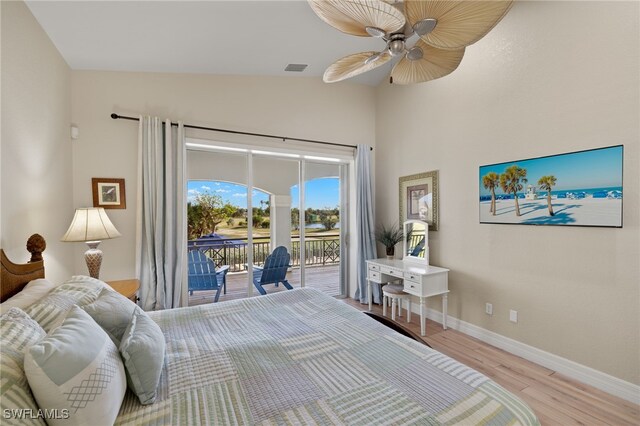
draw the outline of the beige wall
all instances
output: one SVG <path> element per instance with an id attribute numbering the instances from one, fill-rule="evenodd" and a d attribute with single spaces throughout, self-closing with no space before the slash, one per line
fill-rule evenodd
<path id="1" fill-rule="evenodd" d="M 73 244 L 59 242 L 73 216 L 70 126 L 70 71 L 67 65 L 23 2 L 3 2 L 1 4 L 2 15 L 1 70 L 1 101 L 2 105 L 1 122 L 1 239 L 0 244 L 15 262 L 24 262 L 29 258 L 25 248 L 26 239 L 33 233 L 39 233 L 45 237 L 48 246 L 45 255 L 47 277 L 55 281 L 65 280 L 73 272 Z"/>
<path id="2" fill-rule="evenodd" d="M 440 187 L 440 231 L 430 233 L 431 263 L 451 268 L 449 313 L 460 319 L 596 369 L 636 384 L 640 383 L 640 317 L 639 142 L 640 107 L 639 4 L 634 2 L 516 2 L 509 14 L 485 39 L 468 48 L 459 70 L 440 80 L 412 87 L 381 86 L 377 93 L 377 221 L 396 221 L 398 213 L 398 176 L 439 169 Z M 480 225 L 478 217 L 478 169 L 481 165 L 624 143 L 624 229 Z M 519 310 L 519 322 L 515 325 L 508 320 L 509 309 Z M 493 303 L 494 316 L 484 314 L 485 301 Z M 429 307 L 440 309 L 434 300 Z"/>
<path id="3" fill-rule="evenodd" d="M 117 177 L 126 179 L 127 210 L 109 210 L 108 215 L 123 236 L 117 239 L 104 241 L 100 247 L 106 253 L 100 277 L 107 280 L 134 276 L 135 268 L 135 222 L 137 134 L 137 123 L 123 120 L 114 121 L 109 116 L 113 111 L 123 115 L 155 115 L 192 124 L 353 144 L 364 143 L 373 144 L 375 139 L 375 91 L 371 87 L 347 83 L 339 86 L 329 86 L 313 78 L 252 77 L 80 71 L 73 71 L 72 76 L 72 120 L 80 127 L 80 137 L 73 146 L 74 205 L 78 207 L 91 204 L 91 177 Z M 215 138 L 223 141 L 238 140 L 227 135 L 207 133 L 188 133 L 195 137 Z M 75 267 L 77 272 L 83 272 L 86 267 L 78 251 Z M 242 138 L 244 142 L 254 144 L 266 143 L 266 140 Z"/>

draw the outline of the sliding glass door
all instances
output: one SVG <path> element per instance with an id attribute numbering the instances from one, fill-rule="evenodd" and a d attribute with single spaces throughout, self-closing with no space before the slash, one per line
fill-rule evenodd
<path id="1" fill-rule="evenodd" d="M 221 293 L 220 301 L 259 294 L 253 282 L 254 271 L 259 271 L 275 248 L 281 246 L 286 248 L 291 258 L 286 278 L 293 287 L 313 287 L 333 296 L 346 295 L 346 255 L 345 242 L 348 223 L 346 213 L 347 187 L 347 165 L 331 159 L 309 159 L 295 152 L 271 152 L 260 150 L 199 146 L 195 150 L 192 143 L 187 156 L 189 249 L 202 251 L 213 263 L 217 269 L 226 271 L 226 293 Z M 212 302 L 216 290 L 190 289 L 190 305 Z M 267 293 L 283 291 L 284 287 L 270 284 L 263 287 Z"/>

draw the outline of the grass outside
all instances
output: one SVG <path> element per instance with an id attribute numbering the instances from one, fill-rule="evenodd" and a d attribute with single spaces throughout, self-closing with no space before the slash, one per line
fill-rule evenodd
<path id="1" fill-rule="evenodd" d="M 216 230 L 216 233 L 227 238 L 233 238 L 242 239 L 247 238 L 248 232 L 246 225 L 242 226 L 238 225 L 241 221 L 246 223 L 246 219 L 242 218 L 233 218 L 231 221 L 231 225 L 224 223 L 219 224 Z M 328 235 L 332 235 L 339 234 L 340 230 L 335 228 L 329 231 L 315 228 L 306 228 L 305 236 L 308 238 L 312 238 L 315 236 L 320 237 Z M 270 237 L 270 228 L 257 228 L 253 227 L 253 234 L 254 238 L 259 237 Z M 299 237 L 299 230 L 291 230 L 292 237 Z"/>

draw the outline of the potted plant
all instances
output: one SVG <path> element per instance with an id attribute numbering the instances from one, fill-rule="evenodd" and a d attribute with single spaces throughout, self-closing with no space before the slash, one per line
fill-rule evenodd
<path id="1" fill-rule="evenodd" d="M 395 225 L 388 228 L 384 225 L 381 225 L 375 232 L 375 240 L 385 246 L 387 258 L 394 259 L 395 249 L 396 245 L 403 240 L 403 230 L 399 226 Z"/>

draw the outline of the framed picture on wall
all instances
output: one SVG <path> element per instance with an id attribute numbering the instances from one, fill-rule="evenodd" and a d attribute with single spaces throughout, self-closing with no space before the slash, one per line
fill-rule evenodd
<path id="1" fill-rule="evenodd" d="M 408 176 L 400 177 L 399 182 L 400 220 L 401 224 L 407 220 L 416 219 L 426 221 L 429 225 L 429 231 L 438 231 L 438 171 L 427 172 Z"/>
<path id="2" fill-rule="evenodd" d="M 480 223 L 505 224 L 580 226 L 601 227 L 622 227 L 623 209 L 623 145 L 614 146 L 488 165 L 479 167 L 479 209 Z"/>
<path id="3" fill-rule="evenodd" d="M 92 178 L 93 206 L 96 207 L 102 207 L 106 209 L 126 209 L 125 180 L 118 178 Z"/>

